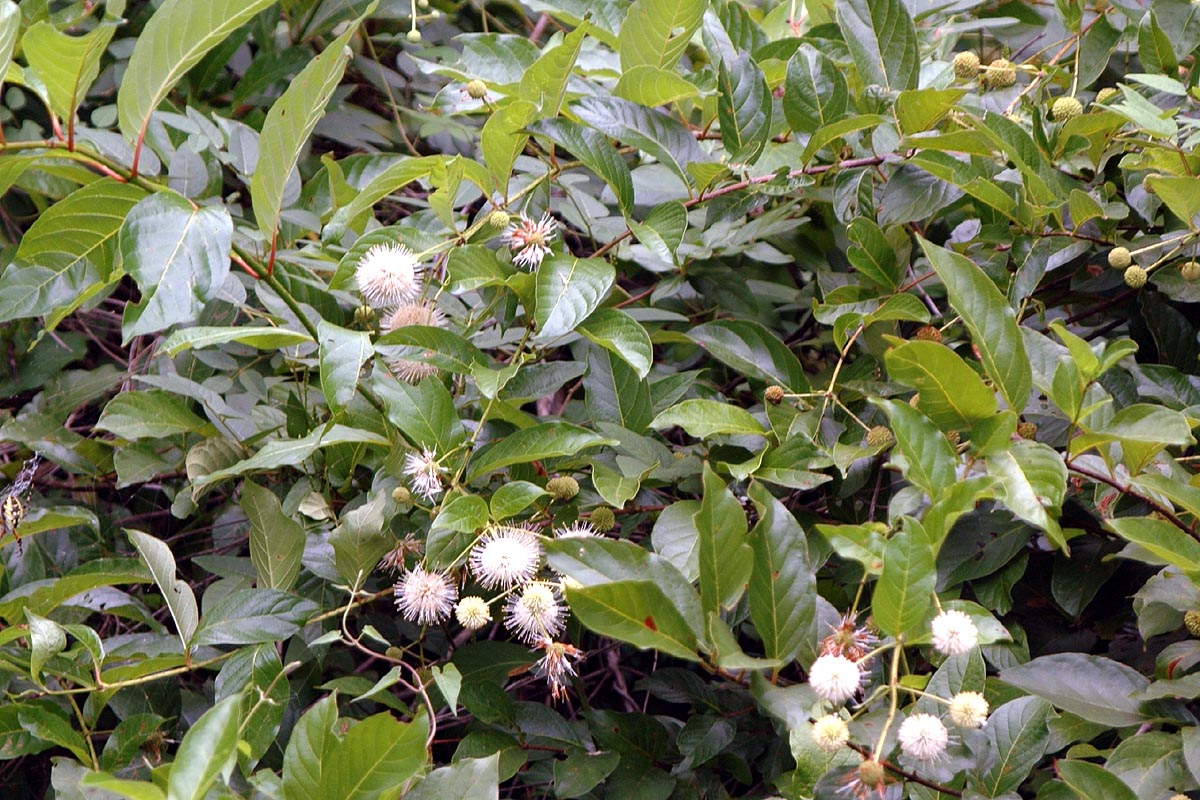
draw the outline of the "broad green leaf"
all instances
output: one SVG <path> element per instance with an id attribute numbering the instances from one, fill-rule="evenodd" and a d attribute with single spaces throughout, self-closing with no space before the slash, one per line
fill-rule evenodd
<path id="1" fill-rule="evenodd" d="M 369 181 L 354 197 L 349 204 L 338 209 L 326 230 L 326 234 L 340 236 L 350 226 L 360 233 L 365 223 L 365 216 L 377 202 L 417 180 L 428 177 L 438 165 L 444 165 L 445 157 L 439 155 L 415 158 L 403 157 L 398 159 Z M 346 288 L 335 283 L 330 288 Z"/>
<path id="2" fill-rule="evenodd" d="M 533 133 L 544 136 L 565 149 L 585 166 L 606 182 L 615 195 L 620 209 L 627 216 L 633 211 L 634 189 L 629 166 L 605 136 L 576 122 L 562 118 L 539 120 L 528 127 Z M 458 278 L 453 268 L 454 253 L 464 248 L 456 248 L 451 255 L 451 276 L 457 282 Z"/>
<path id="3" fill-rule="evenodd" d="M 1027 663 L 1006 668 L 1001 671 L 1000 678 L 1003 682 L 1041 698 L 1064 710 L 1096 723 L 1116 727 L 1140 724 L 1144 720 L 1138 711 L 1139 695 L 1150 684 L 1149 680 L 1128 666 L 1104 657 L 1073 653 L 1058 653 L 1037 658 Z"/>
<path id="4" fill-rule="evenodd" d="M 162 192 L 142 199 L 129 213 L 119 234 L 119 246 L 124 270 L 135 279 L 142 294 L 139 303 L 126 306 L 122 328 L 125 343 L 136 336 L 157 332 L 174 324 L 195 322 L 208 302 L 217 295 L 229 274 L 233 227 L 229 213 L 223 205 L 198 208 L 182 196 L 169 192 Z"/>
<path id="5" fill-rule="evenodd" d="M 621 26 L 618 46 L 622 71 L 642 65 L 664 68 L 674 68 L 692 36 L 700 27 L 707 4 L 704 0 L 635 0 Z"/>
<path id="6" fill-rule="evenodd" d="M 450 765 L 433 770 L 425 777 L 405 796 L 407 800 L 499 800 L 498 767 L 499 753 L 495 752 L 486 757 L 460 759 Z"/>
<path id="7" fill-rule="evenodd" d="M 396 545 L 394 538 L 385 528 L 386 521 L 385 514 L 389 499 L 382 491 L 371 496 L 370 500 L 342 514 L 337 526 L 328 537 L 334 552 L 334 563 L 338 572 L 348 584 L 356 588 L 360 587 L 384 553 Z"/>
<path id="8" fill-rule="evenodd" d="M 313 341 L 307 333 L 269 326 L 219 327 L 201 326 L 174 331 L 158 344 L 158 352 L 172 357 L 187 349 L 200 349 L 233 342 L 263 350 L 277 350 L 297 345 L 310 343 Z"/>
<path id="9" fill-rule="evenodd" d="M 29 628 L 30 648 L 30 674 L 38 685 L 44 686 L 45 682 L 42 676 L 42 671 L 47 660 L 65 650 L 67 644 L 66 633 L 58 623 L 34 613 L 27 608 L 24 613 Z"/>
<path id="10" fill-rule="evenodd" d="M 500 486 L 493 494 L 489 502 L 490 514 L 492 518 L 498 521 L 514 516 L 518 514 L 540 498 L 548 496 L 547 492 L 537 485 L 524 481 L 515 481 Z"/>
<path id="11" fill-rule="evenodd" d="M 270 145 L 261 148 L 250 188 L 254 214 L 259 228 L 269 242 L 273 242 L 278 228 L 286 185 L 299 160 L 302 149 L 321 117 L 341 78 L 350 55 L 347 44 L 356 33 L 363 19 L 375 10 L 378 0 L 374 0 L 357 20 L 352 23 L 296 76 L 267 113 L 259 140 Z"/>
<path id="12" fill-rule="evenodd" d="M 195 414 L 184 399 L 172 393 L 160 390 L 122 392 L 108 402 L 95 425 L 98 430 L 107 430 L 122 438 L 129 440 L 164 437 L 181 434 L 211 432 L 211 425 Z"/>
<path id="13" fill-rule="evenodd" d="M 620 98 L 595 96 L 582 99 L 571 109 L 581 120 L 607 136 L 614 138 L 645 152 L 671 169 L 686 187 L 694 183 L 687 170 L 689 164 L 715 161 L 714 157 L 701 148 L 691 131 L 673 118 Z M 676 0 L 665 0 L 673 4 Z"/>
<path id="14" fill-rule="evenodd" d="M 585 797 L 616 769 L 621 760 L 620 754 L 615 752 L 590 752 L 580 749 L 567 749 L 565 760 L 554 760 L 553 769 L 555 796 L 565 798 L 574 798 Z"/>
<path id="15" fill-rule="evenodd" d="M 808 558 L 806 537 L 800 526 L 785 506 L 760 484 L 751 483 L 749 494 L 758 512 L 759 520 L 750 534 L 749 540 L 753 551 L 753 569 L 748 586 L 749 611 L 766 657 L 790 661 L 814 647 L 817 639 L 816 581 Z"/>
<path id="16" fill-rule="evenodd" d="M 303 525 L 282 512 L 280 502 L 273 492 L 251 481 L 244 481 L 242 488 L 240 505 L 250 524 L 249 541 L 251 559 L 258 577 L 258 586 L 289 592 L 299 575 L 305 540 Z"/>
<path id="17" fill-rule="evenodd" d="M 15 0 L 0 0 L 0 74 L 6 73 L 11 62 L 13 52 L 20 30 L 21 15 L 20 9 Z M 7 187 L 3 187 L 6 192 Z"/>
<path id="18" fill-rule="evenodd" d="M 149 568 L 175 622 L 178 634 L 186 650 L 199 622 L 199 613 L 194 594 L 189 585 L 176 577 L 176 561 L 168 546 L 160 540 L 142 532 L 126 528 L 126 534 Z"/>
<path id="19" fill-rule="evenodd" d="M 746 320 L 716 320 L 693 328 L 687 335 L 716 358 L 743 374 L 754 377 L 765 382 L 777 384 L 792 392 L 804 392 L 810 388 L 800 361 L 775 334 L 757 322 Z"/>
<path id="20" fill-rule="evenodd" d="M 941 344 L 924 341 L 910 341 L 885 352 L 885 361 L 890 378 L 918 390 L 919 396 L 917 408 L 932 420 L 941 430 L 968 430 L 975 422 L 993 416 L 997 409 L 995 396 L 972 369 L 951 349 Z"/>
<path id="21" fill-rule="evenodd" d="M 218 702 L 230 696 L 240 696 L 240 715 L 239 737 L 248 747 L 239 752 L 239 762 L 244 774 L 249 772 L 273 744 L 279 732 L 289 701 L 291 688 L 284 675 L 282 661 L 275 643 L 264 643 L 256 646 L 244 647 L 223 663 L 215 683 L 214 700 Z"/>
<path id="22" fill-rule="evenodd" d="M 90 753 L 82 735 L 72 727 L 71 723 L 55 712 L 43 706 L 27 707 L 19 709 L 18 720 L 21 728 L 35 738 L 66 749 L 82 762 L 90 762 Z"/>
<path id="23" fill-rule="evenodd" d="M 702 439 L 721 434 L 752 434 L 766 437 L 767 432 L 761 424 L 745 409 L 721 401 L 701 399 L 689 399 L 676 404 L 660 413 L 650 424 L 650 428 L 659 429 L 680 425 L 690 436 Z"/>
<path id="24" fill-rule="evenodd" d="M 552 422 L 539 424 L 513 433 L 484 447 L 472 457 L 466 480 L 471 481 L 492 471 L 516 464 L 522 464 L 547 458 L 572 456 L 582 450 L 617 443 L 593 432 L 565 422 Z"/>
<path id="25" fill-rule="evenodd" d="M 274 589 L 261 588 L 238 591 L 226 596 L 207 610 L 191 641 L 195 645 L 211 645 L 224 644 L 243 645 L 285 641 L 299 631 L 308 618 L 319 610 L 312 601 Z"/>
<path id="26" fill-rule="evenodd" d="M 826 124 L 840 120 L 845 116 L 848 103 L 848 91 L 846 81 L 840 69 L 828 58 L 810 44 L 804 42 L 787 63 L 784 95 L 782 99 L 782 109 L 790 127 L 795 132 L 812 134 Z"/>
<path id="27" fill-rule="evenodd" d="M 443 504 L 430 526 L 426 541 L 426 559 L 432 568 L 451 568 L 459 562 L 476 539 L 476 534 L 488 524 L 489 510 L 487 501 L 476 495 L 456 495 Z"/>
<path id="28" fill-rule="evenodd" d="M 596 423 L 607 422 L 632 430 L 644 430 L 654 416 L 650 388 L 647 382 L 613 352 L 591 347 L 587 354 L 587 373 L 583 380 L 585 406 L 592 421 Z"/>
<path id="29" fill-rule="evenodd" d="M 940 430 L 927 418 L 904 403 L 888 400 L 877 401 L 889 418 L 897 443 L 890 457 L 901 469 L 906 479 L 921 489 L 932 498 L 936 498 L 957 480 L 955 469 L 957 462 L 955 451 Z"/>
<path id="30" fill-rule="evenodd" d="M 1163 563 L 1177 567 L 1194 580 L 1200 580 L 1200 543 L 1168 521 L 1149 517 L 1124 517 L 1108 520 L 1108 525 L 1123 539 L 1136 545 L 1153 556 L 1156 563 Z"/>
<path id="31" fill-rule="evenodd" d="M 394 796 L 394 790 L 413 778 L 424 765 L 427 758 L 426 741 L 429 725 L 427 718 L 422 714 L 409 723 L 398 722 L 390 713 L 379 713 L 355 724 L 338 744 L 330 765 L 323 769 L 321 785 L 315 797 L 340 798 L 347 800 L 378 800 Z"/>
<path id="32" fill-rule="evenodd" d="M 747 522 L 742 506 L 732 495 L 721 478 L 705 463 L 703 470 L 703 498 L 699 509 L 694 516 L 694 522 L 699 535 L 699 579 L 702 607 L 706 612 L 719 613 L 733 605 L 741 596 L 753 570 L 754 554 L 746 540 Z"/>
<path id="33" fill-rule="evenodd" d="M 733 161 L 753 163 L 762 151 L 770 135 L 772 111 L 772 96 L 762 71 L 748 54 L 743 53 L 731 62 L 723 61 L 719 64 L 717 85 L 719 93 L 717 107 L 723 144 Z"/>
<path id="34" fill-rule="evenodd" d="M 545 343 L 571 332 L 594 312 L 612 287 L 615 277 L 615 269 L 604 259 L 580 259 L 566 255 L 546 258 L 537 270 L 535 287 L 536 303 L 534 318 L 537 324 L 537 333 L 534 338 L 535 342 Z"/>
<path id="35" fill-rule="evenodd" d="M 454 373 L 472 373 L 472 366 L 486 364 L 487 360 L 481 351 L 457 333 L 433 326 L 409 325 L 391 331 L 376 339 L 376 350 L 392 358 L 404 358 L 415 359 Z"/>
<path id="36" fill-rule="evenodd" d="M 902 529 L 893 534 L 886 544 L 883 568 L 872 598 L 872 614 L 883 632 L 893 637 L 918 638 L 925 632 L 925 620 L 931 609 L 931 600 L 937 577 L 933 548 L 923 527 L 912 518 L 905 517 Z"/>
<path id="37" fill-rule="evenodd" d="M 689 661 L 699 661 L 697 638 L 679 612 L 657 584 L 647 581 L 617 581 L 568 590 L 567 598 L 573 614 L 590 630 L 643 649 L 654 649 Z"/>
<path id="38" fill-rule="evenodd" d="M 90 772 L 80 781 L 80 786 L 94 788 L 133 800 L 164 800 L 166 794 L 153 783 L 128 779 L 117 778 L 107 773 L 97 772 Z"/>
<path id="39" fill-rule="evenodd" d="M 166 0 L 151 17 L 138 37 L 121 82 L 117 97 L 118 120 L 121 131 L 129 142 L 141 143 L 152 114 L 182 77 L 211 50 L 258 13 L 273 4 L 275 0 Z"/>
<path id="40" fill-rule="evenodd" d="M 146 194 L 140 187 L 105 178 L 86 185 L 51 206 L 39 215 L 21 239 L 13 261 L 0 276 L 0 322 L 29 317 L 46 316 L 50 328 L 109 283 L 113 276 L 117 236 L 128 213 Z"/>
<path id="41" fill-rule="evenodd" d="M 966 92 L 962 89 L 948 89 L 924 88 L 901 91 L 897 97 L 895 109 L 900 132 L 906 136 L 926 131 L 930 129 L 954 108 L 957 102 Z"/>
<path id="42" fill-rule="evenodd" d="M 885 117 L 875 114 L 859 114 L 824 125 L 812 134 L 799 159 L 800 163 L 807 164 L 818 151 L 839 139 L 854 133 L 884 124 L 889 121 Z"/>
<path id="43" fill-rule="evenodd" d="M 197 800 L 205 796 L 229 761 L 235 757 L 238 740 L 240 696 L 235 695 L 219 702 L 202 715 L 188 730 L 184 736 L 170 771 L 167 787 L 167 800 Z"/>
<path id="44" fill-rule="evenodd" d="M 1160 25 L 1155 11 L 1151 8 L 1146 11 L 1138 26 L 1137 37 L 1139 59 L 1145 71 L 1149 72 L 1171 74 L 1175 73 L 1178 65 L 1177 58 L 1169 36 Z"/>
<path id="45" fill-rule="evenodd" d="M 577 331 L 596 344 L 614 353 L 628 364 L 637 374 L 639 378 L 645 379 L 651 368 L 653 361 L 653 349 L 650 337 L 643 326 L 625 312 L 612 308 L 598 308 L 583 322 L 577 326 Z"/>
<path id="46" fill-rule="evenodd" d="M 893 291 L 898 287 L 902 274 L 902 267 L 899 263 L 896 254 L 896 247 L 876 224 L 867 217 L 856 217 L 847 226 L 846 235 L 854 243 L 847 251 L 847 257 L 858 272 L 888 291 Z"/>
<path id="47" fill-rule="evenodd" d="M 153 578 L 138 559 L 103 558 L 82 564 L 59 578 L 25 586 L 21 592 L 7 594 L 0 602 L 0 617 L 12 624 L 24 623 L 24 613 L 26 609 L 44 616 L 49 614 L 65 602 L 81 594 L 101 587 L 152 582 Z M 81 525 L 82 519 L 70 520 L 70 525 Z M 29 532 L 23 524 L 22 533 Z"/>
<path id="48" fill-rule="evenodd" d="M 354 396 L 358 385 L 359 374 L 362 366 L 374 353 L 369 333 L 363 331 L 352 331 L 333 324 L 321 318 L 318 325 L 320 373 L 322 391 L 330 408 L 336 412 L 344 408 Z"/>
<path id="49" fill-rule="evenodd" d="M 321 796 L 320 791 L 325 779 L 325 774 L 333 768 L 335 752 L 340 741 L 334 729 L 338 721 L 337 695 L 325 696 L 300 717 L 289 738 L 283 759 L 282 784 L 284 798 L 288 800 L 315 800 Z"/>
<path id="50" fill-rule="evenodd" d="M 649 65 L 639 65 L 624 71 L 613 90 L 613 95 L 646 107 L 653 107 L 671 104 L 700 94 L 699 88 L 676 72 L 671 70 Z"/>
<path id="51" fill-rule="evenodd" d="M 1035 697 L 1022 697 L 1004 704 L 992 713 L 984 730 L 990 752 L 986 763 L 990 763 L 988 770 L 973 780 L 984 797 L 995 798 L 1006 797 L 1025 781 L 1033 767 L 1040 761 L 1049 738 L 1047 723 L 1052 710 L 1048 703 Z"/>
<path id="52" fill-rule="evenodd" d="M 386 410 L 388 421 L 395 425 L 405 437 L 417 447 L 428 447 L 443 455 L 460 443 L 466 435 L 454 406 L 454 400 L 438 378 L 427 378 L 414 386 L 377 371 L 371 384 Z"/>
<path id="53" fill-rule="evenodd" d="M 1099 765 L 1088 762 L 1063 759 L 1056 762 L 1055 767 L 1060 779 L 1071 789 L 1080 800 L 1093 800 L 1098 797 L 1107 800 L 1137 800 L 1138 796 L 1132 789 L 1111 772 Z"/>
<path id="54" fill-rule="evenodd" d="M 498 192 L 506 194 L 513 165 L 527 144 L 529 137 L 526 128 L 537 116 L 538 109 L 534 104 L 520 98 L 506 102 L 492 113 L 480 132 L 480 149 Z"/>
<path id="55" fill-rule="evenodd" d="M 505 275 L 494 250 L 482 245 L 466 245 L 452 249 L 448 257 L 447 266 L 450 281 L 449 290 L 453 293 L 458 294 L 489 286 L 502 285 L 505 280 Z"/>
<path id="56" fill-rule="evenodd" d="M 86 97 L 88 90 L 99 74 L 101 57 L 115 33 L 119 23 L 105 20 L 83 36 L 71 36 L 58 31 L 50 22 L 42 21 L 31 26 L 21 38 L 21 47 L 30 67 L 42 81 L 54 112 L 73 129 L 75 112 Z"/>
<path id="57" fill-rule="evenodd" d="M 1091 426 L 1083 425 L 1085 432 L 1071 441 L 1069 450 L 1073 456 L 1098 445 L 1115 440 L 1123 443 L 1127 451 L 1124 455 L 1131 473 L 1137 474 L 1154 454 L 1171 445 L 1188 445 L 1194 442 L 1189 421 L 1182 413 L 1162 406 L 1144 403 L 1140 403 L 1124 407 L 1102 424 Z M 1144 445 L 1144 448 L 1134 448 L 1135 444 Z"/>
<path id="58" fill-rule="evenodd" d="M 1020 413 L 1024 411 L 1032 386 L 1032 372 L 1014 312 L 995 285 L 980 268 L 965 257 L 920 238 L 920 243 L 933 268 L 945 286 L 950 303 L 969 329 L 985 370 L 992 379 L 1011 410 Z"/>
<path id="59" fill-rule="evenodd" d="M 525 72 L 521 80 L 520 96 L 523 100 L 533 102 L 540 110 L 540 116 L 544 118 L 554 117 L 558 115 L 570 76 L 578 58 L 585 37 L 590 31 L 590 24 L 585 20 L 564 37 L 558 45 L 547 50 Z"/>
<path id="60" fill-rule="evenodd" d="M 1170 211 L 1192 230 L 1197 230 L 1197 215 L 1200 215 L 1200 178 L 1153 175 L 1146 178 L 1147 187 L 1166 204 Z M 1152 10 L 1148 16 L 1153 14 Z"/>
<path id="61" fill-rule="evenodd" d="M 278 439 L 267 442 L 257 453 L 232 465 L 206 474 L 192 481 L 193 492 L 217 481 L 258 470 L 269 470 L 284 466 L 297 466 L 315 453 L 318 449 L 338 444 L 354 443 L 390 446 L 391 442 L 378 434 L 338 424 L 333 424 L 315 430 L 300 439 Z"/>
<path id="62" fill-rule="evenodd" d="M 1043 530 L 1051 542 L 1061 549 L 1066 549 L 1066 539 L 1057 521 L 1066 489 L 1067 469 L 1058 453 L 1044 444 L 1022 440 L 1016 443 L 1007 451 L 996 453 L 987 458 L 988 473 L 998 479 L 999 495 L 1005 505 L 1019 518 Z"/>
<path id="63" fill-rule="evenodd" d="M 865 84 L 876 84 L 890 90 L 912 89 L 916 87 L 920 61 L 920 55 L 916 33 L 912 18 L 902 0 L 845 0 L 836 5 L 837 21 L 859 73 L 860 80 Z"/>

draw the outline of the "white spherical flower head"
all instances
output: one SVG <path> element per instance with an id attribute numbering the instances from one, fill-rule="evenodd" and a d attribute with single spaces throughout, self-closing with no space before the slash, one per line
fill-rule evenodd
<path id="1" fill-rule="evenodd" d="M 439 623 L 448 617 L 457 599 L 457 589 L 446 575 L 427 571 L 420 565 L 401 576 L 395 587 L 396 604 L 404 618 L 416 624 L 423 625 Z"/>
<path id="2" fill-rule="evenodd" d="M 898 738 L 902 751 L 911 758 L 921 761 L 935 761 L 942 757 L 949 741 L 948 730 L 937 716 L 919 712 L 907 718 L 899 728 Z"/>
<path id="3" fill-rule="evenodd" d="M 809 684 L 818 696 L 832 703 L 839 704 L 851 699 L 859 689 L 862 679 L 862 672 L 857 663 L 841 655 L 827 654 L 817 658 L 809 671 Z"/>
<path id="4" fill-rule="evenodd" d="M 949 715 L 954 724 L 963 728 L 975 729 L 980 728 L 986 723 L 989 711 L 989 704 L 981 693 L 968 691 L 958 693 L 952 698 L 949 708 Z"/>
<path id="5" fill-rule="evenodd" d="M 429 448 L 422 448 L 421 454 L 410 453 L 405 456 L 403 474 L 409 477 L 414 492 L 422 497 L 428 502 L 437 497 L 443 490 L 441 477 L 442 469 L 438 462 L 435 451 Z"/>
<path id="6" fill-rule="evenodd" d="M 440 309 L 433 305 L 426 303 L 403 303 L 394 309 L 383 322 L 382 327 L 385 332 L 390 332 L 404 327 L 413 326 L 442 327 L 444 322 L 444 318 Z"/>
<path id="7" fill-rule="evenodd" d="M 541 547 L 535 535 L 527 529 L 501 526 L 493 529 L 484 534 L 471 552 L 470 561 L 471 571 L 486 589 L 507 589 L 515 585 L 524 585 L 533 579 L 540 565 Z"/>
<path id="8" fill-rule="evenodd" d="M 553 585 L 545 582 L 534 582 L 527 585 L 519 596 L 510 597 L 506 612 L 505 624 L 520 640 L 528 644 L 533 644 L 545 638 L 554 638 L 562 631 L 567 610 L 561 605 Z"/>
<path id="9" fill-rule="evenodd" d="M 950 656 L 960 655 L 970 651 L 978 643 L 978 629 L 968 614 L 957 610 L 946 610 L 937 615 L 932 623 L 931 628 L 934 647 L 939 651 Z"/>
<path id="10" fill-rule="evenodd" d="M 517 221 L 513 223 L 502 239 L 503 243 L 509 246 L 514 253 L 513 263 L 528 269 L 535 269 L 551 251 L 549 244 L 553 241 L 557 225 L 548 212 L 536 221 L 526 216 L 522 213 Z"/>
<path id="11" fill-rule="evenodd" d="M 830 714 L 822 717 L 814 723 L 812 734 L 814 741 L 821 750 L 827 753 L 835 753 L 847 744 L 849 740 L 849 730 L 844 720 L 835 714 Z"/>
<path id="12" fill-rule="evenodd" d="M 585 521 L 576 521 L 570 525 L 559 528 L 555 530 L 556 537 L 560 539 L 571 538 L 587 538 L 596 537 L 598 534 L 591 524 Z"/>
<path id="13" fill-rule="evenodd" d="M 419 292 L 422 269 L 412 251 L 406 245 L 385 243 L 370 247 L 361 258 L 356 269 L 356 281 L 360 292 L 366 302 L 375 307 L 389 308 L 414 299 Z"/>
<path id="14" fill-rule="evenodd" d="M 491 617 L 489 605 L 483 598 L 476 596 L 469 596 L 461 599 L 455 609 L 456 618 L 463 627 L 472 630 L 479 630 L 491 622 Z"/>

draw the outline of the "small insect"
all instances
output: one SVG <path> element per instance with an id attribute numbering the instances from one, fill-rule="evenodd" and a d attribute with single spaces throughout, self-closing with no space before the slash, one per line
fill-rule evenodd
<path id="1" fill-rule="evenodd" d="M 25 463 L 11 485 L 0 494 L 0 540 L 11 533 L 18 546 L 18 552 L 24 552 L 18 531 L 19 526 L 25 515 L 31 492 L 34 474 L 41 461 L 40 455 L 35 452 L 32 458 Z"/>

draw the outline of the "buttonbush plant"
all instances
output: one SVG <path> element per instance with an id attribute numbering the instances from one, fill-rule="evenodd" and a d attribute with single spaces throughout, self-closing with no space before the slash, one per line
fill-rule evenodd
<path id="1" fill-rule="evenodd" d="M 784 798 L 1177 800 L 1200 792 L 1200 483 L 1193 430 L 1200 418 L 1199 16 L 1193 3 L 857 0 L 102 0 L 0 0 L 0 265 L 0 534 L 0 782 L 17 798 Z"/>

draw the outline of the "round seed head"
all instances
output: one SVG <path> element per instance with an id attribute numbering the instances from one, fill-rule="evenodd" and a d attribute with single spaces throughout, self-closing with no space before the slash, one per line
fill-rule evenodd
<path id="1" fill-rule="evenodd" d="M 867 432 L 866 439 L 866 443 L 867 447 L 872 448 L 880 447 L 889 448 L 896 443 L 895 437 L 891 430 L 887 426 L 879 425 L 872 428 Z"/>
<path id="2" fill-rule="evenodd" d="M 1200 262 L 1192 260 L 1184 263 L 1180 268 L 1181 276 L 1185 281 L 1192 282 L 1200 280 Z"/>
<path id="3" fill-rule="evenodd" d="M 598 507 L 592 511 L 590 518 L 592 526 L 598 531 L 603 532 L 611 530 L 616 525 L 616 519 L 615 514 L 611 508 L 605 507 Z"/>
<path id="4" fill-rule="evenodd" d="M 767 387 L 764 393 L 764 399 L 775 406 L 782 402 L 785 394 L 783 387 L 775 385 Z"/>
<path id="5" fill-rule="evenodd" d="M 474 79 L 467 83 L 466 90 L 469 97 L 478 100 L 483 99 L 487 94 L 487 86 L 482 80 Z"/>
<path id="6" fill-rule="evenodd" d="M 1190 610 L 1185 613 L 1184 618 L 1185 626 L 1190 634 L 1194 637 L 1200 638 L 1200 610 Z"/>
<path id="7" fill-rule="evenodd" d="M 912 338 L 918 341 L 928 341 L 938 343 L 943 342 L 943 335 L 937 327 L 930 325 L 924 325 L 917 329 Z"/>
<path id="8" fill-rule="evenodd" d="M 1124 269 L 1131 265 L 1132 261 L 1131 253 L 1128 248 L 1121 246 L 1113 248 L 1108 255 L 1108 262 L 1110 266 L 1115 269 Z"/>
<path id="9" fill-rule="evenodd" d="M 971 80 L 978 76 L 980 65 L 980 59 L 976 53 L 969 51 L 956 53 L 952 63 L 954 73 L 957 78 L 963 80 Z"/>
<path id="10" fill-rule="evenodd" d="M 1138 265 L 1131 265 L 1124 271 L 1124 282 L 1130 287 L 1136 289 L 1140 289 L 1147 283 L 1148 275 L 1147 271 Z"/>
<path id="11" fill-rule="evenodd" d="M 998 89 L 1012 87 L 1016 82 L 1016 70 L 1013 64 L 1006 59 L 1001 58 L 990 63 L 984 73 L 983 82 L 985 89 Z"/>
<path id="12" fill-rule="evenodd" d="M 579 485 L 576 479 L 570 476 L 562 476 L 548 480 L 546 486 L 546 490 L 557 500 L 561 502 L 565 502 L 569 501 L 579 494 Z"/>
<path id="13" fill-rule="evenodd" d="M 1100 89 L 1095 98 L 1095 103 L 1100 104 L 1105 104 L 1119 94 L 1119 90 L 1112 87 L 1106 87 L 1101 89 Z"/>
<path id="14" fill-rule="evenodd" d="M 1039 427 L 1034 422 L 1020 422 L 1016 427 L 1016 432 L 1022 439 L 1033 440 L 1036 436 Z"/>
<path id="15" fill-rule="evenodd" d="M 1081 115 L 1083 110 L 1080 101 L 1074 97 L 1064 96 L 1056 99 L 1052 105 L 1051 110 L 1051 116 L 1054 121 L 1059 122 L 1065 122 Z"/>

